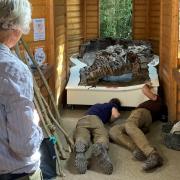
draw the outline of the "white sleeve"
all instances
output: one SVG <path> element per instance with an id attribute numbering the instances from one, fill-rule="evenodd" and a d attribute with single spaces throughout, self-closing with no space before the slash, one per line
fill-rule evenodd
<path id="1" fill-rule="evenodd" d="M 7 130 L 8 138 L 7 140 L 11 151 L 16 154 L 17 157 L 29 157 L 39 149 L 41 142 L 43 137 L 41 128 L 38 125 L 37 121 L 38 121 L 34 106 L 32 99 L 29 95 L 30 90 L 29 92 L 28 86 L 29 88 L 28 82 L 20 81 L 22 80 L 16 82 L 16 79 L 9 77 L 8 79 L 4 79 L 3 81 L 3 85 L 1 89 L 1 93 L 6 97 L 5 111 L 6 111 Z M 31 83 L 30 79 L 29 78 L 29 83 Z"/>

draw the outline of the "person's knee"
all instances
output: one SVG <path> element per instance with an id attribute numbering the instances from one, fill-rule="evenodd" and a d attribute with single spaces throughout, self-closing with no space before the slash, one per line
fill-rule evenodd
<path id="1" fill-rule="evenodd" d="M 117 137 L 118 136 L 122 133 L 120 132 L 118 127 L 114 126 L 116 127 L 112 127 L 109 131 L 109 135 L 110 139 L 115 140 Z"/>
<path id="2" fill-rule="evenodd" d="M 132 122 L 126 122 L 125 125 L 125 129 L 128 134 L 130 134 L 134 132 L 134 128 L 136 128 L 136 125 Z"/>

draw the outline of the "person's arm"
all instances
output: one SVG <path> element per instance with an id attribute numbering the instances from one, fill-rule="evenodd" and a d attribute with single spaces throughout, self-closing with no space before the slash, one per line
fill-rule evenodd
<path id="1" fill-rule="evenodd" d="M 151 100 L 156 101 L 157 99 L 157 95 L 153 93 L 151 89 L 152 89 L 152 86 L 147 84 L 145 84 L 142 89 L 143 94 Z"/>
<path id="2" fill-rule="evenodd" d="M 34 107 L 34 105 L 31 98 L 31 92 L 30 87 L 28 84 L 25 88 L 25 84 L 21 81 L 16 81 L 19 80 L 12 77 L 11 78 L 5 79 L 3 81 L 3 87 L 2 92 L 6 98 L 6 109 L 5 109 L 7 116 L 7 132 L 8 136 L 7 141 L 9 145 L 10 149 L 15 155 L 16 156 L 20 158 L 24 157 L 28 157 L 32 155 L 37 151 L 38 151 L 43 138 L 42 131 L 38 124 L 39 119 Z"/>
<path id="3" fill-rule="evenodd" d="M 111 123 L 117 120 L 120 116 L 120 114 L 118 110 L 116 109 L 118 108 L 113 107 L 111 112 L 111 116 L 110 121 Z"/>

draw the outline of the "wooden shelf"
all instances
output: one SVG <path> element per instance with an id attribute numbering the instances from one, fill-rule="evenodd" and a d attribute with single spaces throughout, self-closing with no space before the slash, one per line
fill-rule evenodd
<path id="1" fill-rule="evenodd" d="M 175 68 L 177 69 L 173 69 L 173 76 L 177 83 L 180 84 L 180 67 L 179 69 Z"/>

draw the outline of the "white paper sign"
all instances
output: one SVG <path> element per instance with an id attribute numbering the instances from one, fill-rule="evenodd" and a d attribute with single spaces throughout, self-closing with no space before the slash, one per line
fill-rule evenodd
<path id="1" fill-rule="evenodd" d="M 39 48 L 35 49 L 35 51 L 34 55 L 35 59 L 39 65 L 42 65 L 44 62 L 46 58 L 46 55 L 43 49 L 44 48 Z"/>
<path id="2" fill-rule="evenodd" d="M 44 18 L 41 18 L 37 19 L 33 19 L 33 23 L 34 33 L 34 41 L 45 40 L 45 19 Z"/>

